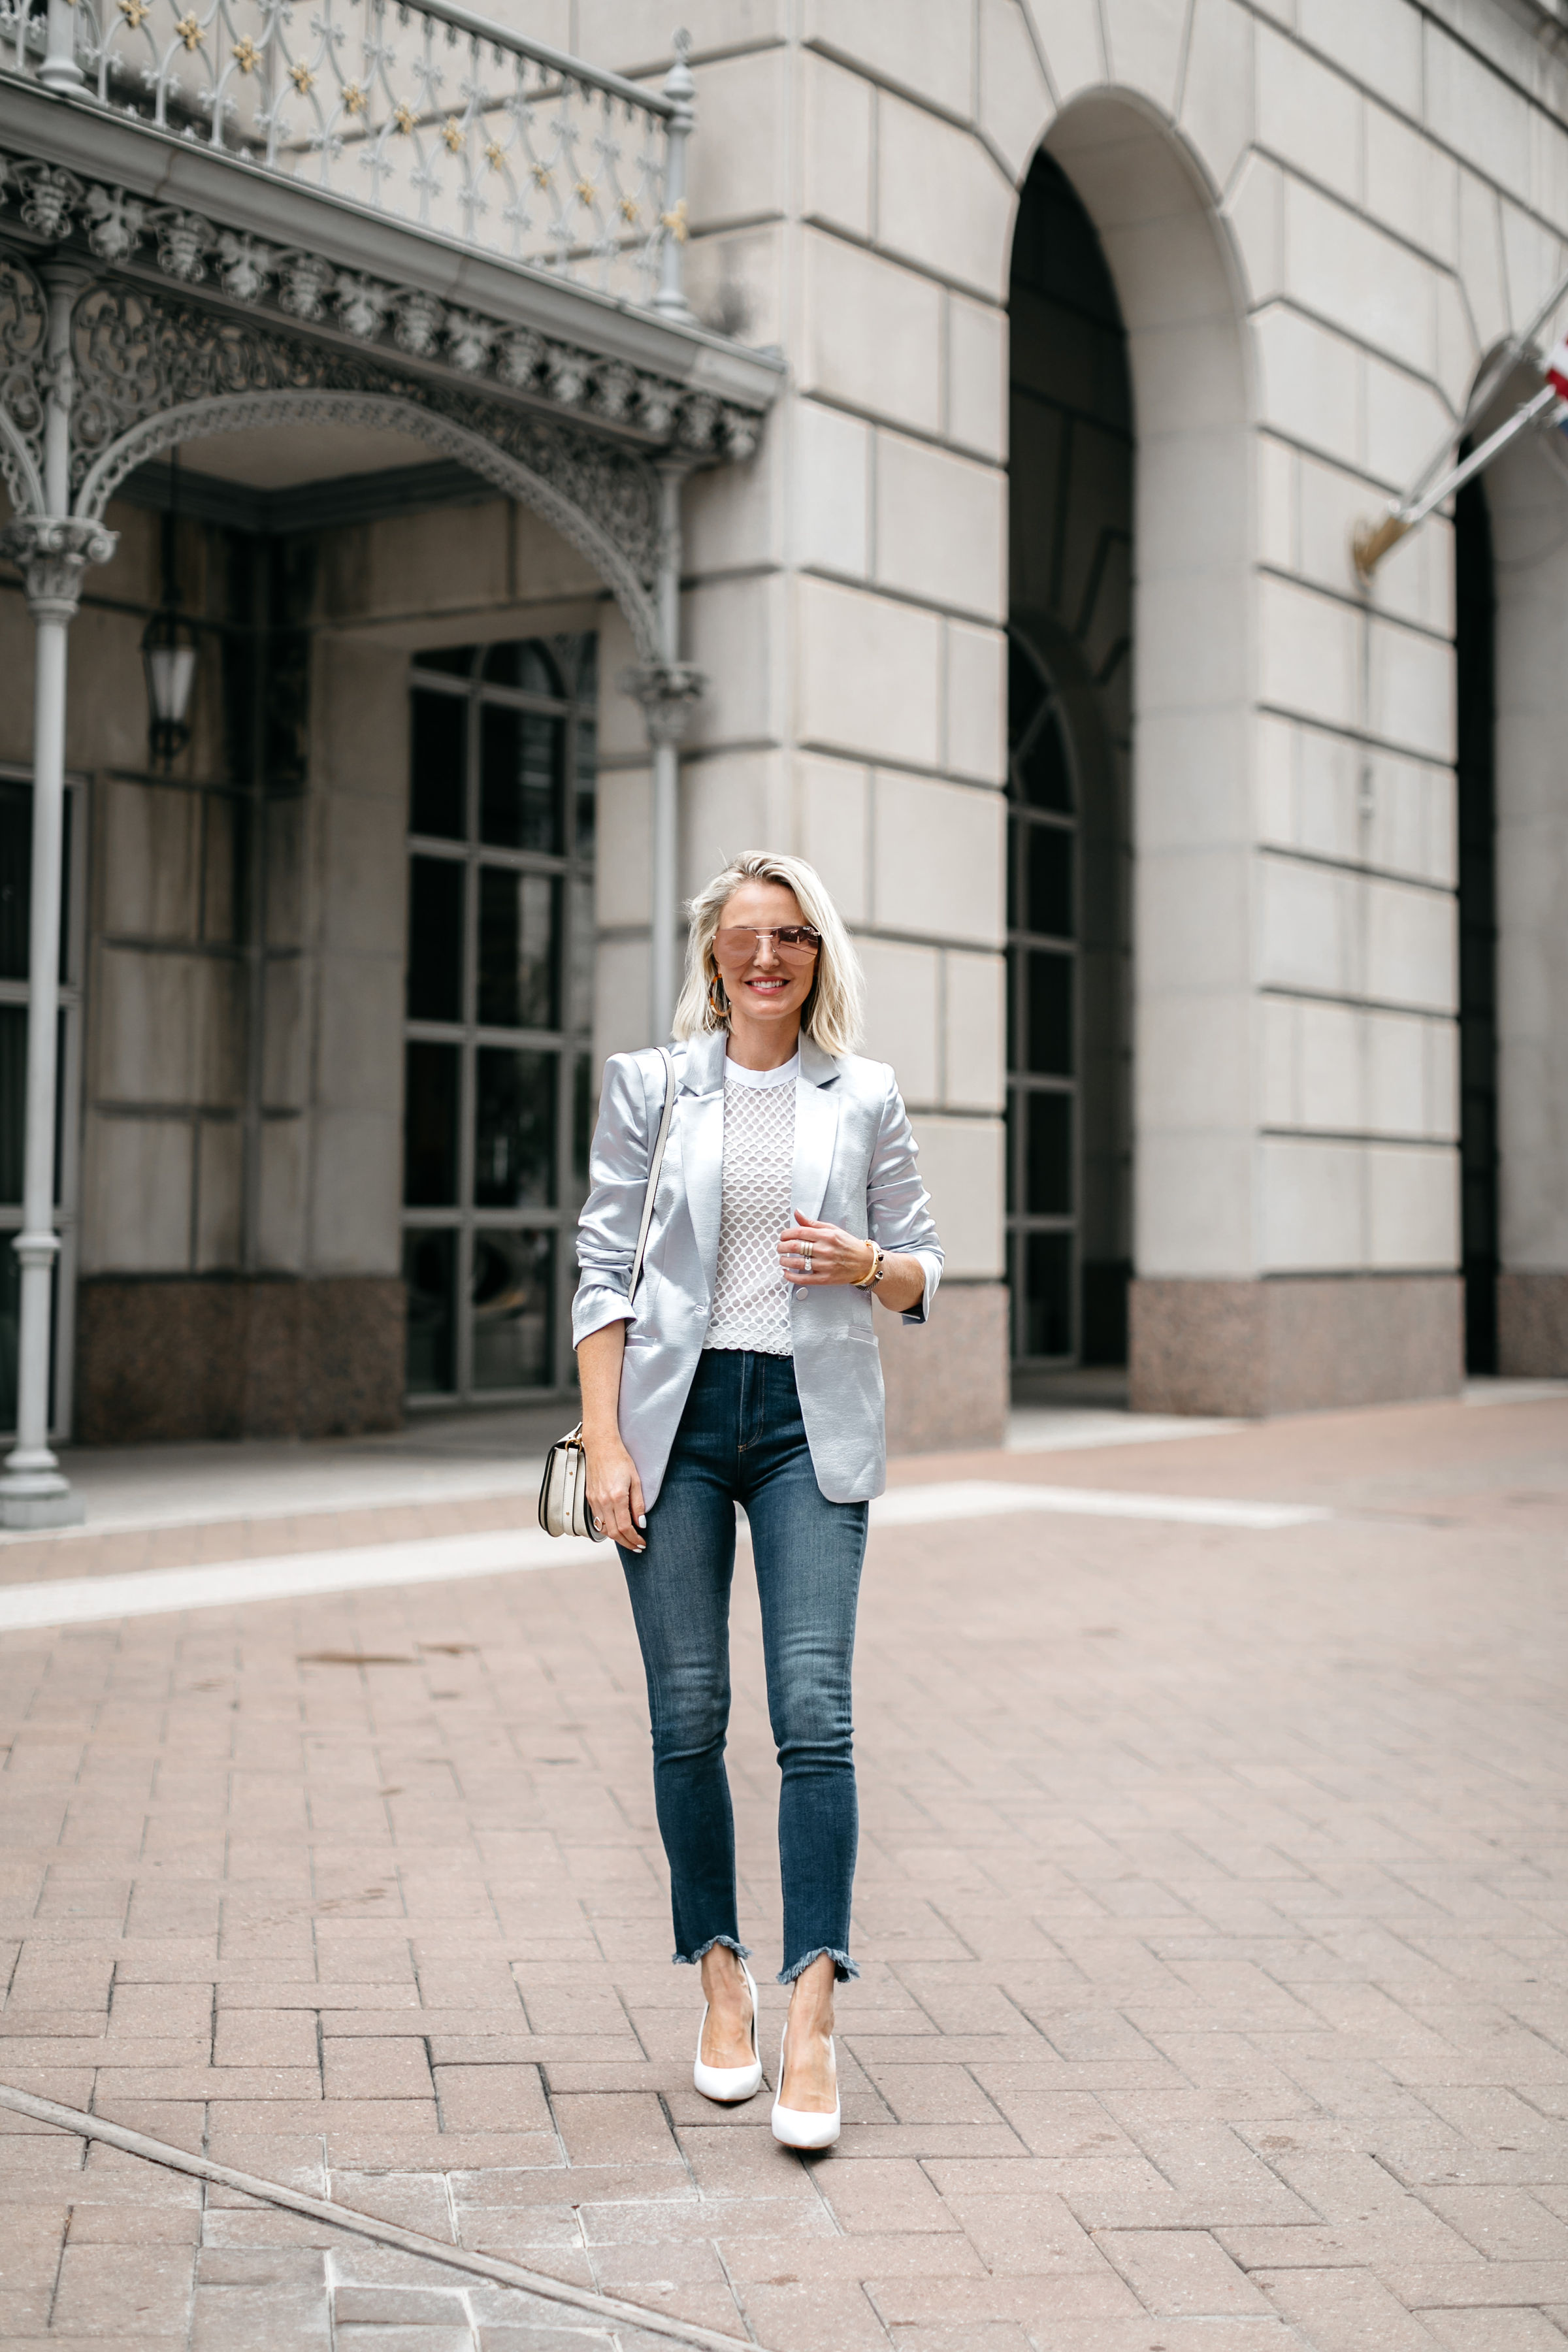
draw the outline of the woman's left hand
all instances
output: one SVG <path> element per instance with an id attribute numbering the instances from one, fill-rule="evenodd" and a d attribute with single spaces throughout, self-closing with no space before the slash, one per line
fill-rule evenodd
<path id="1" fill-rule="evenodd" d="M 857 1284 L 866 1276 L 873 1262 L 873 1249 L 869 1240 L 853 1235 L 829 1223 L 807 1218 L 796 1212 L 792 1223 L 779 1238 L 778 1258 L 784 1276 L 791 1285 L 817 1286 Z"/>

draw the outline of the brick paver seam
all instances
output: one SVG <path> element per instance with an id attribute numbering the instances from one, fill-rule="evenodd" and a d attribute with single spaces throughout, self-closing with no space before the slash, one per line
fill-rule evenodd
<path id="1" fill-rule="evenodd" d="M 0 2107 L 175 2170 L 412 2254 L 584 2312 L 598 2318 L 666 2337 L 696 2352 L 763 2352 L 755 2339 L 727 2335 L 649 2307 L 579 2287 L 510 2262 L 447 2243 L 332 2201 L 317 2199 L 164 2143 L 104 2119 L 0 2084 Z"/>

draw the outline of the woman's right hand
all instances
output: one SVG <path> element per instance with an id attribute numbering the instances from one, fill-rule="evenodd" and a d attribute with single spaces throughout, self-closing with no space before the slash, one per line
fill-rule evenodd
<path id="1" fill-rule="evenodd" d="M 637 1553 L 647 1549 L 639 1528 L 646 1524 L 646 1510 L 637 1468 L 620 1436 L 618 1405 L 626 1323 L 618 1318 L 586 1336 L 576 1349 L 583 1409 L 583 1442 L 586 1457 L 588 1506 L 602 1534 Z"/>
<path id="2" fill-rule="evenodd" d="M 646 1538 L 640 1531 L 646 1525 L 644 1500 L 636 1465 L 618 1435 L 595 1439 L 584 1433 L 584 1442 L 586 1457 L 588 1506 L 603 1535 L 629 1549 L 639 1553 L 646 1549 Z"/>

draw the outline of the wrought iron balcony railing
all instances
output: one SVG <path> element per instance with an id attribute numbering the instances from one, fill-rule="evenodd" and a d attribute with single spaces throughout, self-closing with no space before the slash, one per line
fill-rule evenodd
<path id="1" fill-rule="evenodd" d="M 490 255 L 535 266 L 645 308 L 687 319 L 681 268 L 686 231 L 684 145 L 693 123 L 687 36 L 677 35 L 677 60 L 661 90 L 647 89 L 441 0 L 0 0 L 0 67 L 259 168 Z"/>

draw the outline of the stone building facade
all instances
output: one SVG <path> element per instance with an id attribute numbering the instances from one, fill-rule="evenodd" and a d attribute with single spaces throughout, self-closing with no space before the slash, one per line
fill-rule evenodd
<path id="1" fill-rule="evenodd" d="M 1350 544 L 1448 437 L 1477 436 L 1539 379 L 1525 352 L 1489 417 L 1467 415 L 1482 373 L 1532 321 L 1568 259 L 1568 64 L 1545 0 L 693 0 L 685 286 L 709 352 L 777 352 L 751 454 L 683 472 L 679 659 L 692 669 L 679 761 L 677 887 L 689 891 L 732 849 L 771 843 L 811 858 L 853 926 L 869 984 L 868 1050 L 897 1065 L 949 1255 L 939 1335 L 883 1334 L 897 1437 L 919 1447 L 994 1436 L 1012 1376 L 1125 1360 L 1137 1404 L 1251 1414 L 1453 1391 L 1466 1369 L 1568 1372 L 1568 973 L 1558 912 L 1568 877 L 1568 801 L 1555 761 L 1568 505 L 1559 434 L 1532 435 L 1361 578 Z M 598 1063 L 653 1034 L 648 939 L 661 878 L 657 750 L 625 676 L 646 656 L 603 562 L 543 511 L 408 437 L 330 419 L 189 440 L 122 482 L 113 558 L 86 573 L 72 640 L 56 1423 L 96 1438 L 383 1426 L 413 1402 L 563 1393 L 570 1228 Z M 149 761 L 139 659 L 171 504 L 181 591 L 203 624 L 191 735 L 165 772 Z M 649 0 L 555 0 L 503 19 L 652 89 L 670 65 L 668 24 Z M 0 583 L 0 786 L 26 803 L 30 623 L 20 584 Z"/>

